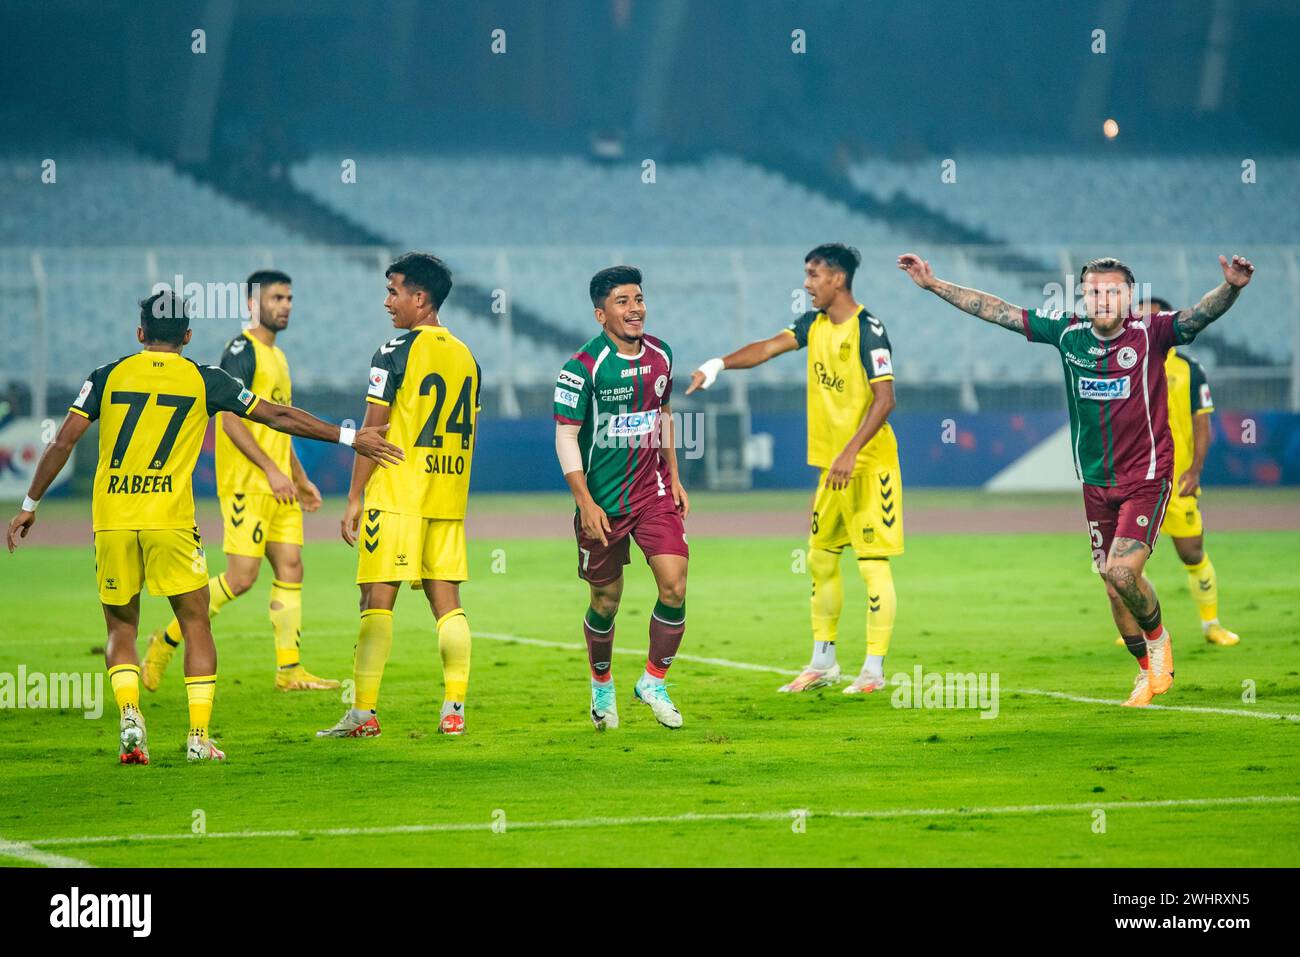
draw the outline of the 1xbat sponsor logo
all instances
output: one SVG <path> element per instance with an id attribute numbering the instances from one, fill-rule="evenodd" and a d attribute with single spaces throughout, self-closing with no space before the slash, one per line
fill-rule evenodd
<path id="1" fill-rule="evenodd" d="M 1081 377 L 1078 381 L 1078 394 L 1080 398 L 1103 401 L 1126 399 L 1130 396 L 1130 379 L 1127 375 L 1112 379 L 1087 378 Z"/>

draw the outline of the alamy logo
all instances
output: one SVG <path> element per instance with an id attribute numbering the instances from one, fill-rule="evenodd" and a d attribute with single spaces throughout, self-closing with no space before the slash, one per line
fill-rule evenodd
<path id="1" fill-rule="evenodd" d="M 82 894 L 77 886 L 73 886 L 68 894 L 56 894 L 51 899 L 50 927 L 58 928 L 129 928 L 136 938 L 149 936 L 151 931 L 151 894 Z"/>
<path id="2" fill-rule="evenodd" d="M 1087 399 L 1105 401 L 1129 398 L 1130 392 L 1130 380 L 1127 375 L 1112 379 L 1107 379 L 1080 377 L 1078 381 L 1078 394 L 1080 398 Z"/>

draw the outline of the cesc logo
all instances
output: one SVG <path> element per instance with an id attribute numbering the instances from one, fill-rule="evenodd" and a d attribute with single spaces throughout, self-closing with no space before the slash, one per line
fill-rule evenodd
<path id="1" fill-rule="evenodd" d="M 50 926 L 56 928 L 130 928 L 134 937 L 148 937 L 151 931 L 151 894 L 82 894 L 77 886 L 73 886 L 68 894 L 56 894 L 51 899 Z"/>

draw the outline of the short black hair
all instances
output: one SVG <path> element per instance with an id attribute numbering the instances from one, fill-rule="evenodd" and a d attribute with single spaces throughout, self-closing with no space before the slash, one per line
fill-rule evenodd
<path id="1" fill-rule="evenodd" d="M 1118 272 L 1125 275 L 1130 286 L 1135 284 L 1135 277 L 1130 267 L 1118 259 L 1110 257 L 1103 257 L 1089 261 L 1082 267 L 1079 277 L 1079 283 L 1082 284 L 1087 274 L 1092 273 Z"/>
<path id="2" fill-rule="evenodd" d="M 386 278 L 396 273 L 402 275 L 407 286 L 426 292 L 433 301 L 435 310 L 441 308 L 452 288 L 453 284 L 451 271 L 441 259 L 428 253 L 418 252 L 408 252 L 400 256 L 389 265 L 385 273 Z"/>
<path id="3" fill-rule="evenodd" d="M 251 273 L 246 281 L 250 294 L 253 286 L 267 286 L 280 283 L 292 285 L 292 278 L 283 271 L 271 269 L 260 269 Z"/>
<path id="4" fill-rule="evenodd" d="M 1175 310 L 1172 304 L 1163 298 L 1152 296 L 1147 301 L 1148 304 L 1156 307 L 1158 312 L 1171 312 Z"/>
<path id="5" fill-rule="evenodd" d="M 603 308 L 605 302 L 612 290 L 621 285 L 629 284 L 642 285 L 642 273 L 638 268 L 626 265 L 619 265 L 602 269 L 593 276 L 589 285 L 589 293 L 594 307 Z"/>
<path id="6" fill-rule="evenodd" d="M 851 289 L 854 276 L 861 261 L 861 254 L 856 248 L 837 242 L 818 245 L 805 256 L 805 263 L 820 262 L 835 270 L 843 272 L 846 278 L 846 288 Z"/>
<path id="7" fill-rule="evenodd" d="M 146 343 L 162 343 L 174 345 L 182 345 L 185 334 L 189 328 L 190 316 L 189 307 L 183 297 L 169 290 L 164 290 L 153 294 L 139 302 L 140 310 L 140 325 L 143 330 Z"/>

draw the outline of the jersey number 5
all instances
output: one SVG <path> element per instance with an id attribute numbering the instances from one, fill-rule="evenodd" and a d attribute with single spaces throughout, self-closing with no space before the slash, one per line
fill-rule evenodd
<path id="1" fill-rule="evenodd" d="M 434 406 L 415 442 L 415 447 L 425 447 L 439 449 L 443 447 L 443 435 L 439 434 L 438 423 L 447 394 L 446 382 L 439 373 L 430 373 L 422 381 L 418 392 L 422 397 L 432 392 L 434 396 Z M 469 449 L 473 430 L 471 419 L 471 398 L 473 381 L 471 377 L 466 377 L 455 401 L 442 431 L 461 435 L 461 449 Z"/>
<path id="2" fill-rule="evenodd" d="M 142 392 L 114 391 L 110 396 L 110 403 L 126 405 L 127 409 L 112 452 L 110 468 L 120 468 L 143 411 L 150 398 L 150 394 Z M 185 418 L 196 401 L 196 397 L 168 394 L 157 394 L 156 405 L 173 409 L 172 415 L 159 444 L 152 457 L 148 467 L 153 470 L 161 469 L 170 455 Z"/>

